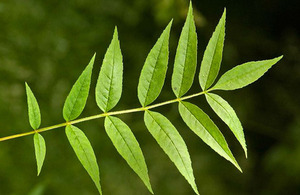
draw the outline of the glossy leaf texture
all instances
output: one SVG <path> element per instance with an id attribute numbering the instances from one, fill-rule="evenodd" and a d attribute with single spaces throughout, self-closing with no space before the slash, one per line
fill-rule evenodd
<path id="1" fill-rule="evenodd" d="M 34 138 L 34 143 L 35 153 L 37 165 L 37 175 L 39 175 L 41 171 L 44 161 L 46 153 L 46 146 L 44 138 L 39 133 L 35 133 Z"/>
<path id="2" fill-rule="evenodd" d="M 241 145 L 245 153 L 246 158 L 247 156 L 247 150 L 245 138 L 242 125 L 235 112 L 228 102 L 218 95 L 212 93 L 208 93 L 205 95 L 207 101 L 216 114 L 225 122 L 234 134 L 237 139 Z"/>
<path id="3" fill-rule="evenodd" d="M 70 92 L 65 101 L 63 109 L 63 116 L 66 121 L 68 121 L 76 119 L 82 112 L 86 104 L 87 99 L 88 97 L 91 80 L 92 70 L 96 54 L 94 54 L 88 65 L 77 80 L 73 86 Z"/>
<path id="4" fill-rule="evenodd" d="M 99 75 L 96 87 L 96 101 L 98 106 L 102 111 L 107 112 L 113 108 L 117 104 L 121 97 L 122 89 L 123 65 L 122 59 L 122 55 L 118 38 L 117 28 L 115 28 L 113 38 L 109 46 L 105 55 Z"/>
<path id="5" fill-rule="evenodd" d="M 100 194 L 102 194 L 100 183 L 100 176 L 99 169 L 94 151 L 88 139 L 84 133 L 83 131 L 82 131 L 78 128 L 72 125 L 68 125 L 65 130 L 66 132 L 67 137 L 73 149 L 79 160 L 90 176 L 95 184 Z"/>
<path id="6" fill-rule="evenodd" d="M 195 183 L 195 179 L 193 173 L 190 156 L 186 145 L 183 139 L 171 122 L 165 117 L 159 113 L 151 111 L 145 111 L 144 116 L 144 120 L 147 128 L 152 135 L 166 154 L 168 155 L 171 160 L 176 166 L 179 171 L 185 178 L 189 183 L 197 195 L 199 194 Z"/>
<path id="7" fill-rule="evenodd" d="M 107 116 L 105 119 L 105 128 L 108 135 L 113 143 L 113 144 L 122 157 L 126 160 L 129 165 L 137 174 L 142 180 L 150 192 L 153 194 L 153 191 L 151 187 L 150 180 L 148 175 L 148 171 L 144 156 L 138 142 L 135 137 L 130 128 L 120 119 L 116 117 L 111 116 Z"/>
<path id="8" fill-rule="evenodd" d="M 200 85 L 203 90 L 207 89 L 212 85 L 216 78 L 218 74 L 220 67 L 222 59 L 223 48 L 225 36 L 225 31 L 226 13 L 226 9 L 225 9 L 221 18 L 206 48 L 201 65 L 199 77 Z"/>
<path id="9" fill-rule="evenodd" d="M 193 14 L 193 10 L 191 2 L 190 4 L 188 14 L 183 28 L 180 37 L 175 58 L 174 67 L 172 78 L 172 88 L 174 93 L 176 97 L 180 97 L 184 95 L 191 87 L 193 82 L 196 69 L 197 61 L 197 37 L 195 24 Z"/>
<path id="10" fill-rule="evenodd" d="M 183 101 L 179 103 L 179 111 L 182 118 L 188 127 L 197 135 L 208 145 L 220 155 L 229 161 L 235 166 L 242 172 L 242 171 L 231 152 L 224 137 L 218 128 L 214 123 L 200 108 L 195 105 L 188 102 L 183 102 Z"/>
<path id="11" fill-rule="evenodd" d="M 165 29 L 148 55 L 145 62 L 140 75 L 138 86 L 138 97 L 140 102 L 142 106 L 146 106 L 153 102 L 159 95 L 163 87 L 167 69 L 168 64 L 169 48 L 169 38 L 172 20 Z"/>
<path id="12" fill-rule="evenodd" d="M 262 76 L 275 64 L 284 56 L 281 56 L 276 58 L 268 60 L 258 61 L 254 61 L 242 64 L 235 67 L 223 74 L 215 86 L 212 87 L 212 89 L 229 90 L 233 90 L 241 88 L 246 86 L 254 82 L 260 78 Z"/>
<path id="13" fill-rule="evenodd" d="M 28 110 L 29 120 L 31 127 L 36 130 L 37 129 L 40 127 L 41 121 L 41 115 L 38 103 L 32 91 L 26 82 L 25 85 L 27 97 Z"/>

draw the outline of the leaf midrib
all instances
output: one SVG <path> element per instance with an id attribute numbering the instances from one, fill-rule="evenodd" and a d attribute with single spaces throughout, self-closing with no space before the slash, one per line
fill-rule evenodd
<path id="1" fill-rule="evenodd" d="M 188 36 L 187 40 L 186 49 L 184 55 L 184 59 L 183 72 L 181 82 L 178 93 L 178 97 L 180 97 L 182 87 L 184 78 L 186 71 L 185 71 L 187 67 L 186 65 L 187 57 L 188 56 L 186 56 L 189 50 L 189 47 L 190 43 L 189 45 L 190 41 L 189 43 L 190 37 L 190 29 L 191 27 L 190 20 L 189 18 L 187 29 L 188 27 L 189 32 L 188 30 Z"/>
<path id="2" fill-rule="evenodd" d="M 165 40 L 166 35 L 163 36 L 162 44 L 160 46 L 158 54 L 156 58 L 155 59 L 155 64 L 153 68 L 153 73 L 152 71 L 151 77 L 146 93 L 144 103 L 143 107 L 144 106 L 146 106 L 145 103 L 146 104 L 148 99 L 149 95 L 148 96 L 151 86 L 152 86 L 152 82 L 151 82 L 154 76 L 155 68 L 156 68 L 158 63 L 157 62 L 160 57 L 161 53 L 161 51 L 163 47 Z"/>
<path id="3" fill-rule="evenodd" d="M 147 111 L 150 115 L 152 117 L 153 121 L 157 122 L 156 123 L 160 128 L 167 136 L 176 150 L 176 151 L 178 154 L 182 163 L 184 166 L 186 172 L 188 176 L 190 181 L 193 181 L 193 177 L 192 179 L 191 177 L 188 170 L 187 169 L 187 168 L 181 155 L 174 143 L 173 140 L 172 140 L 167 132 L 163 130 L 162 126 L 159 124 L 151 114 L 149 111 Z"/>
<path id="4" fill-rule="evenodd" d="M 86 158 L 88 162 L 89 165 L 92 169 L 95 169 L 91 167 L 93 167 L 88 157 L 86 152 L 83 147 L 80 141 L 81 140 L 79 140 L 77 135 L 73 129 L 72 125 L 71 127 L 70 125 L 71 131 L 73 134 L 74 136 L 75 134 L 75 140 L 78 142 L 81 149 L 83 151 Z M 93 175 L 92 178 L 95 179 L 94 176 L 96 175 L 92 174 Z M 96 170 L 92 170 L 94 171 Z M 97 179 L 98 181 L 98 178 Z"/>

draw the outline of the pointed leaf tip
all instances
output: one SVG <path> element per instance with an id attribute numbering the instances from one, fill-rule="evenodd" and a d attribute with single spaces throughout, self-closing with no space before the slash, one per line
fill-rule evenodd
<path id="1" fill-rule="evenodd" d="M 98 166 L 96 157 L 93 149 L 90 142 L 82 130 L 81 130 L 75 126 L 71 125 L 67 125 L 65 129 L 66 134 L 69 141 L 76 155 L 83 166 L 90 176 L 97 188 L 99 193 L 102 194 L 100 182 L 100 175 L 99 168 Z"/>
<path id="2" fill-rule="evenodd" d="M 190 6 L 184 25 L 182 29 L 177 48 L 175 59 L 173 72 L 172 77 L 172 89 L 176 97 L 180 97 L 184 95 L 188 91 L 192 85 L 194 78 L 195 73 L 197 64 L 197 39 L 196 28 L 194 20 L 193 13 L 191 6 Z"/>
<path id="3" fill-rule="evenodd" d="M 116 106 L 121 97 L 122 92 L 123 72 L 123 59 L 119 41 L 118 36 L 117 28 L 116 27 L 110 44 L 105 54 L 97 81 L 95 95 L 96 93 L 96 102 L 98 106 L 103 112 L 107 112 Z"/>
<path id="4" fill-rule="evenodd" d="M 39 176 L 43 165 L 46 153 L 46 146 L 44 138 L 38 133 L 35 133 L 34 138 L 34 143 L 35 153 L 37 165 L 37 176 Z"/>
<path id="5" fill-rule="evenodd" d="M 191 186 L 195 193 L 199 195 L 196 185 L 192 167 L 191 162 L 190 156 L 186 145 L 183 139 L 177 130 L 173 125 L 166 117 L 159 113 L 147 110 L 144 114 L 144 121 L 147 128 L 151 134 L 155 139 L 163 150 L 168 156 L 175 165 L 179 171 L 185 178 Z"/>
<path id="6" fill-rule="evenodd" d="M 213 33 L 205 50 L 203 58 L 201 64 L 199 76 L 199 80 L 202 90 L 205 90 L 209 88 L 214 82 L 219 72 L 222 60 L 224 42 L 225 38 L 225 31 L 226 15 L 226 11 L 224 11 L 221 18 L 218 23 Z"/>
<path id="7" fill-rule="evenodd" d="M 229 104 L 229 103 L 220 96 L 212 93 L 206 93 L 205 96 L 207 101 L 216 114 L 224 121 L 233 133 L 241 145 L 244 151 L 246 157 L 247 159 L 247 149 L 245 137 L 242 125 L 234 110 Z"/>
<path id="8" fill-rule="evenodd" d="M 88 98 L 91 80 L 92 71 L 94 62 L 96 56 L 96 52 L 91 59 L 89 63 L 79 77 L 73 86 L 70 92 L 65 101 L 63 109 L 63 116 L 66 121 L 69 121 L 77 118 L 82 112 L 86 104 L 87 98 Z"/>
<path id="9" fill-rule="evenodd" d="M 104 123 L 105 125 L 105 129 L 113 144 L 121 156 L 125 159 L 128 164 L 136 173 L 141 179 L 150 192 L 153 194 L 153 191 L 150 183 L 150 179 L 149 179 L 147 166 L 141 149 L 139 144 L 131 130 L 122 120 L 116 117 L 111 116 L 107 116 Z"/>
<path id="10" fill-rule="evenodd" d="M 149 53 L 146 59 L 139 78 L 138 89 L 138 98 L 142 106 L 146 106 L 152 103 L 159 95 L 161 91 L 164 84 L 168 64 L 169 52 L 169 39 L 172 20 L 171 21 L 160 36 L 155 44 Z"/>
<path id="11" fill-rule="evenodd" d="M 254 82 L 264 75 L 268 70 L 280 60 L 284 56 L 280 56 L 278 57 L 273 59 L 258 61 L 253 61 L 249 62 L 236 66 L 230 70 L 224 73 L 216 84 L 211 88 L 213 89 L 226 90 L 233 90 L 237 89 L 242 88 Z"/>
<path id="12" fill-rule="evenodd" d="M 41 115 L 39 106 L 37 101 L 31 89 L 27 83 L 26 81 L 25 83 L 26 93 L 27 97 L 28 111 L 29 120 L 31 127 L 35 130 L 39 128 L 41 123 Z"/>
<path id="13" fill-rule="evenodd" d="M 237 169 L 241 171 L 241 169 L 236 160 L 231 152 L 225 139 L 223 135 L 219 129 L 206 113 L 205 113 L 197 106 L 191 103 L 181 101 L 179 104 L 179 112 L 181 116 L 181 117 L 188 127 L 197 135 L 208 145 L 216 152 L 234 165 Z"/>

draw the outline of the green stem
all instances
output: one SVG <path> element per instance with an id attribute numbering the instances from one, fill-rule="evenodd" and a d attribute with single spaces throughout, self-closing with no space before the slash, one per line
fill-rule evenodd
<path id="1" fill-rule="evenodd" d="M 178 98 L 160 103 L 152 105 L 145 107 L 136 108 L 132 109 L 103 113 L 83 118 L 63 123 L 38 129 L 36 130 L 18 134 L 13 135 L 0 138 L 0 142 L 26 136 L 31 135 L 35 133 L 39 133 L 47 131 L 56 129 L 62 127 L 64 127 L 68 125 L 75 124 L 100 118 L 107 116 L 117 115 L 129 113 L 139 112 L 159 107 L 177 102 L 182 101 L 180 100 L 185 100 L 202 95 L 212 90 L 208 90 L 206 91 L 205 91 L 194 94 L 180 98 Z"/>

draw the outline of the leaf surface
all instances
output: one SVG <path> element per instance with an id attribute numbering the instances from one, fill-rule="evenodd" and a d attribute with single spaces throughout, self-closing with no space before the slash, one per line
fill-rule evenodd
<path id="1" fill-rule="evenodd" d="M 117 28 L 115 28 L 113 38 L 108 48 L 104 58 L 98 79 L 96 87 L 96 101 L 98 106 L 102 111 L 107 112 L 113 108 L 117 104 L 120 99 L 122 91 L 123 64 L 122 59 L 122 55 L 118 38 Z"/>
<path id="2" fill-rule="evenodd" d="M 233 90 L 241 88 L 246 86 L 254 82 L 260 78 L 262 76 L 275 64 L 284 56 L 281 56 L 276 58 L 268 60 L 258 61 L 254 61 L 242 64 L 235 67 L 223 74 L 215 86 L 212 87 L 212 89 L 229 90 Z"/>
<path id="3" fill-rule="evenodd" d="M 142 180 L 150 192 L 153 194 L 152 187 L 151 189 L 150 179 L 149 179 L 147 166 L 141 149 L 138 142 L 135 137 L 130 128 L 120 119 L 116 117 L 111 116 L 107 116 L 105 119 L 105 128 L 108 135 L 112 141 L 115 147 L 122 157 L 126 160 L 129 165 L 137 174 Z"/>
<path id="4" fill-rule="evenodd" d="M 153 102 L 157 98 L 161 91 L 163 86 L 166 74 L 168 62 L 169 50 L 169 41 L 170 29 L 173 21 L 171 21 L 161 35 L 154 46 L 151 50 L 147 57 L 141 72 L 138 85 L 138 97 L 140 102 L 142 106 L 146 106 Z"/>
<path id="5" fill-rule="evenodd" d="M 37 165 L 37 175 L 39 175 L 41 171 L 44 161 L 46 153 L 46 146 L 44 138 L 39 133 L 35 133 L 34 138 L 34 143 L 35 153 Z"/>
<path id="6" fill-rule="evenodd" d="M 190 156 L 186 145 L 180 134 L 179 134 L 177 130 L 168 119 L 159 113 L 151 111 L 146 111 L 144 115 L 144 120 L 147 128 L 152 135 L 166 154 L 168 155 L 171 160 L 176 166 L 179 171 L 185 178 L 189 183 L 197 195 L 199 194 L 195 183 L 195 179 L 193 173 Z"/>
<path id="7" fill-rule="evenodd" d="M 234 134 L 237 139 L 243 148 L 245 153 L 246 158 L 247 156 L 247 150 L 245 138 L 242 125 L 236 114 L 234 110 L 229 104 L 228 102 L 218 95 L 212 93 L 208 93 L 204 96 L 206 96 L 207 101 L 216 114 L 225 122 Z"/>
<path id="8" fill-rule="evenodd" d="M 28 109 L 29 121 L 32 128 L 36 130 L 37 129 L 40 127 L 41 121 L 41 115 L 38 103 L 32 91 L 28 85 L 29 84 L 25 83 L 26 89 L 27 99 Z"/>
<path id="9" fill-rule="evenodd" d="M 200 84 L 202 89 L 205 90 L 209 88 L 212 85 L 216 78 L 218 74 L 220 67 L 222 59 L 223 48 L 225 36 L 225 29 L 226 13 L 226 9 L 225 9 L 223 14 L 206 48 L 201 65 L 199 77 Z"/>
<path id="10" fill-rule="evenodd" d="M 95 184 L 100 194 L 102 194 L 100 183 L 100 175 L 96 157 L 93 149 L 88 139 L 84 133 L 83 131 L 82 131 L 78 128 L 72 125 L 67 125 L 65 131 L 66 129 L 66 134 L 69 141 L 73 149 L 79 160 L 90 176 Z"/>
<path id="11" fill-rule="evenodd" d="M 224 137 L 218 128 L 214 123 L 200 108 L 195 105 L 188 102 L 183 102 L 183 101 L 179 103 L 179 111 L 182 118 L 189 128 L 197 135 L 208 145 L 220 155 L 229 161 L 235 166 L 242 172 L 241 169 L 235 159 L 230 150 Z"/>
<path id="12" fill-rule="evenodd" d="M 196 69 L 197 59 L 197 38 L 196 29 L 194 21 L 192 4 L 190 3 L 188 14 L 183 28 L 180 37 L 175 58 L 174 69 L 172 77 L 172 87 L 174 94 L 178 97 L 183 96 L 190 88 L 193 82 Z"/>
<path id="13" fill-rule="evenodd" d="M 76 119 L 82 112 L 85 106 L 88 97 L 91 79 L 92 71 L 93 66 L 96 54 L 94 54 L 88 65 L 77 80 L 73 86 L 70 92 L 65 101 L 63 109 L 63 116 L 66 121 L 68 121 Z"/>

